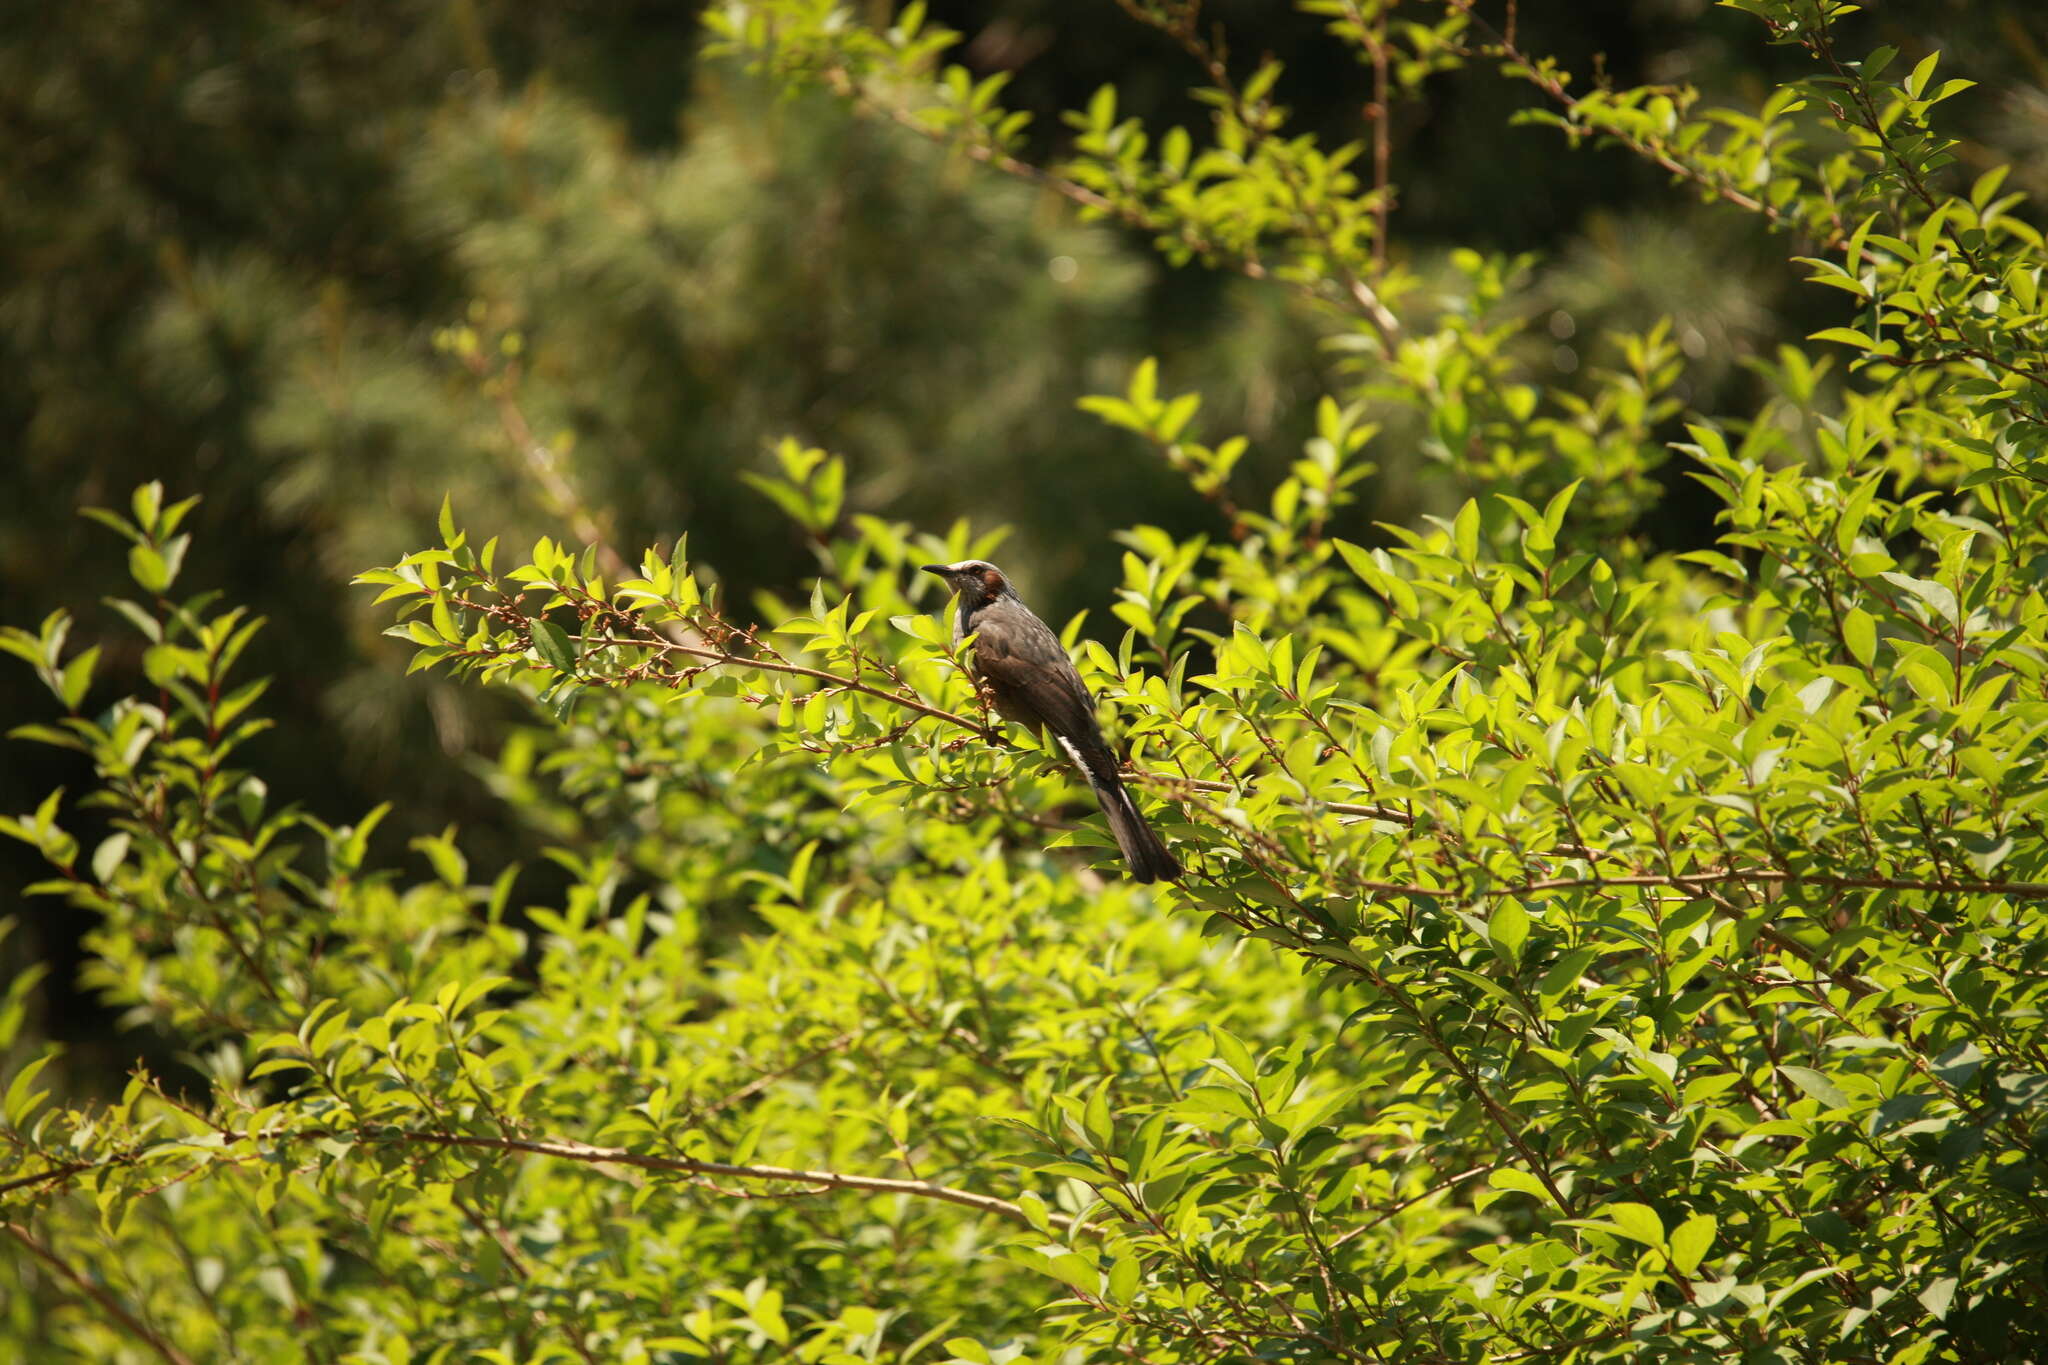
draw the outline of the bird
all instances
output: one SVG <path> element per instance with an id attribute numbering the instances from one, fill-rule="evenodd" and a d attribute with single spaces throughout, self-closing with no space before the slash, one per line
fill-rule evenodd
<path id="1" fill-rule="evenodd" d="M 1119 774 L 1119 764 L 1099 725 L 1092 696 L 1055 633 L 1022 601 L 1005 572 L 984 559 L 919 566 L 944 580 L 958 598 L 951 636 L 956 646 L 973 636 L 968 663 L 972 675 L 987 689 L 996 711 L 1006 719 L 1049 734 L 1076 766 L 1100 804 L 1133 881 L 1144 883 L 1179 880 L 1183 869 L 1143 817 Z"/>

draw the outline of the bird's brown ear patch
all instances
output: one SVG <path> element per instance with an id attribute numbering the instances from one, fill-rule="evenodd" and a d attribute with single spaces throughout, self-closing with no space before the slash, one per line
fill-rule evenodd
<path id="1" fill-rule="evenodd" d="M 991 566 L 983 569 L 981 575 L 982 583 L 985 590 L 991 596 L 998 595 L 1003 591 L 1005 584 L 1002 574 Z"/>

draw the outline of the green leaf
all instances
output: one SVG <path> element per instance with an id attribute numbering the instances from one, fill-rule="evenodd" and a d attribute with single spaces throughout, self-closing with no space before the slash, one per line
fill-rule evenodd
<path id="1" fill-rule="evenodd" d="M 1843 617 L 1842 626 L 1844 642 L 1852 657 L 1861 665 L 1869 667 L 1875 658 L 1877 637 L 1876 624 L 1870 613 L 1859 607 L 1850 609 Z"/>
<path id="2" fill-rule="evenodd" d="M 1652 1247 L 1662 1247 L 1665 1243 L 1665 1234 L 1661 1220 L 1655 1210 L 1646 1204 L 1625 1201 L 1604 1205 L 1600 1211 L 1624 1236 Z"/>
<path id="3" fill-rule="evenodd" d="M 161 481 L 151 481 L 136 488 L 131 497 L 131 506 L 138 528 L 146 535 L 153 536 L 156 532 L 162 506 L 163 488 Z"/>
<path id="4" fill-rule="evenodd" d="M 1546 504 L 1542 514 L 1543 525 L 1554 543 L 1562 529 L 1563 523 L 1577 492 L 1583 483 L 1583 479 L 1574 479 L 1552 496 Z"/>
<path id="5" fill-rule="evenodd" d="M 1082 1125 L 1085 1135 L 1096 1150 L 1105 1152 L 1111 1148 L 1114 1136 L 1113 1120 L 1107 1102 L 1108 1081 L 1097 1087 L 1088 1099 L 1083 1109 Z"/>
<path id="6" fill-rule="evenodd" d="M 1156 357 L 1147 357 L 1134 370 L 1127 391 L 1127 398 L 1137 410 L 1149 418 L 1156 405 L 1158 363 Z M 1105 86 L 1098 96 L 1098 100 L 1106 93 L 1113 101 L 1114 95 L 1113 88 Z"/>
<path id="7" fill-rule="evenodd" d="M 117 831 L 102 841 L 93 854 L 91 865 L 94 875 L 102 884 L 109 880 L 125 859 L 131 843 L 131 835 L 125 831 Z"/>
<path id="8" fill-rule="evenodd" d="M 1478 563 L 1479 548 L 1480 512 L 1476 500 L 1467 499 L 1457 512 L 1452 523 L 1453 546 L 1459 561 L 1469 566 Z"/>
<path id="9" fill-rule="evenodd" d="M 1910 98 L 1917 99 L 1921 96 L 1937 65 L 1941 52 L 1937 49 L 1928 53 L 1921 61 L 1916 64 L 1904 83 L 1904 89 Z"/>
<path id="10" fill-rule="evenodd" d="M 1098 1296 L 1101 1291 L 1100 1276 L 1094 1265 L 1081 1255 L 1069 1252 L 1053 1257 L 1045 1267 L 1048 1272 L 1071 1287 L 1091 1297 Z"/>
<path id="11" fill-rule="evenodd" d="M 163 555 L 154 547 L 145 543 L 132 546 L 129 553 L 129 566 L 131 575 L 136 583 L 148 593 L 160 594 L 167 590 L 171 581 L 169 570 Z"/>
<path id="12" fill-rule="evenodd" d="M 1706 1252 L 1711 1246 L 1717 1231 L 1717 1219 L 1713 1214 L 1697 1213 L 1688 1217 L 1670 1234 L 1669 1253 L 1672 1265 L 1679 1273 L 1689 1277 L 1695 1274 Z"/>
<path id="13" fill-rule="evenodd" d="M 1488 1183 L 1492 1188 L 1528 1194 L 1547 1204 L 1552 1203 L 1549 1189 L 1534 1175 L 1514 1167 L 1501 1167 L 1488 1174 Z"/>
<path id="14" fill-rule="evenodd" d="M 36 1109 L 48 1099 L 47 1092 L 34 1090 L 34 1083 L 40 1072 L 56 1058 L 57 1052 L 53 1049 L 23 1065 L 10 1083 L 0 1103 L 0 1115 L 10 1127 L 20 1130 Z"/>
<path id="15" fill-rule="evenodd" d="M 1871 335 L 1849 328 L 1836 326 L 1827 328 L 1808 334 L 1808 340 L 1836 342 L 1863 351 L 1869 351 L 1877 345 L 1877 339 Z"/>
<path id="16" fill-rule="evenodd" d="M 88 752 L 88 745 L 76 734 L 50 726 L 38 724 L 15 726 L 7 731 L 8 738 L 46 744 L 79 752 Z"/>
<path id="17" fill-rule="evenodd" d="M 573 643 L 567 633 L 551 620 L 543 617 L 534 619 L 531 624 L 531 639 L 535 651 L 548 666 L 564 673 L 575 672 L 577 656 Z"/>
<path id="18" fill-rule="evenodd" d="M 95 667 L 101 651 L 99 646 L 92 646 L 76 655 L 61 669 L 59 695 L 68 711 L 77 711 L 83 702 L 91 684 Z"/>
<path id="19" fill-rule="evenodd" d="M 1821 1072 L 1805 1067 L 1788 1065 L 1779 1067 L 1779 1071 L 1801 1091 L 1820 1102 L 1830 1110 L 1843 1109 L 1851 1107 L 1850 1099 Z"/>
<path id="20" fill-rule="evenodd" d="M 1104 1295 L 1107 1301 L 1121 1305 L 1130 1303 L 1135 1296 L 1142 1266 L 1135 1256 L 1120 1257 L 1112 1266 L 1105 1280 Z"/>
<path id="21" fill-rule="evenodd" d="M 131 542 L 139 541 L 144 538 L 139 530 L 125 518 L 110 510 L 96 507 L 85 507 L 80 509 L 80 515 L 97 522 L 113 530 Z"/>
<path id="22" fill-rule="evenodd" d="M 1233 1034 L 1223 1028 L 1212 1026 L 1209 1030 L 1219 1060 L 1245 1084 L 1250 1085 L 1257 1076 L 1257 1069 L 1251 1053 L 1244 1043 Z"/>
<path id="23" fill-rule="evenodd" d="M 1487 939 L 1512 963 L 1519 963 L 1523 946 L 1529 934 L 1530 920 L 1526 910 L 1517 897 L 1509 896 L 1500 900 L 1487 922 Z"/>

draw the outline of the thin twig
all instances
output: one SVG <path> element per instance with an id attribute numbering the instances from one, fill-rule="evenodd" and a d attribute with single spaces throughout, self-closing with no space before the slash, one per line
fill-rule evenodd
<path id="1" fill-rule="evenodd" d="M 1657 145 L 1609 127 L 1599 127 L 1596 132 L 1614 140 L 1680 178 L 1690 181 L 1725 201 L 1763 217 L 1776 226 L 1786 226 L 1790 221 L 1776 206 L 1734 188 L 1723 180 L 1677 159 Z M 1477 13 L 1473 0 L 1443 0 L 1448 5 L 1464 15 L 1475 28 L 1490 36 L 1499 54 L 1520 67 L 1524 78 L 1575 116 L 1582 102 L 1570 93 L 1558 79 L 1543 72 L 1534 59 L 1519 49 L 1510 34 L 1503 34 Z M 1839 245 L 1839 240 L 1830 240 L 1829 245 Z"/>
<path id="2" fill-rule="evenodd" d="M 885 118 L 933 143 L 951 148 L 992 169 L 1043 188 L 1078 205 L 1132 227 L 1170 237 L 1212 265 L 1221 265 L 1251 280 L 1279 284 L 1302 297 L 1325 306 L 1341 300 L 1337 294 L 1320 288 L 1314 280 L 1278 276 L 1253 254 L 1214 242 L 1189 225 L 1161 219 L 1137 206 L 1114 200 L 1068 177 L 1024 161 L 991 144 L 968 139 L 926 125 L 914 113 L 873 96 L 846 72 L 835 72 L 836 89 L 860 111 Z M 1386 336 L 1400 324 L 1370 290 L 1354 290 L 1347 300 Z"/>

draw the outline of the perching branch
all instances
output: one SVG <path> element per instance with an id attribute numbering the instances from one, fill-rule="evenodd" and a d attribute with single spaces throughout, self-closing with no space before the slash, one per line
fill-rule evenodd
<path id="1" fill-rule="evenodd" d="M 1798 872 L 1769 867 L 1720 866 L 1689 873 L 1637 873 L 1536 879 L 1482 890 L 1478 894 L 1490 899 L 1541 894 L 1554 891 L 1627 887 L 1659 887 L 1690 890 L 1725 884 L 1813 886 L 1836 890 L 1878 889 L 2004 895 L 2024 900 L 2048 900 L 2048 883 Z M 735 654 L 712 646 L 605 636 L 592 637 L 588 642 L 607 647 L 641 648 L 701 660 L 706 668 L 728 665 L 814 679 L 834 689 L 850 690 L 983 736 L 988 732 L 981 722 L 927 702 L 908 690 L 882 688 L 851 676 L 775 658 Z M 1353 884 L 1360 890 L 1438 899 L 1459 899 L 1469 894 L 1459 887 L 1359 880 Z M 1304 800 L 1338 814 L 1412 826 L 1414 817 L 1384 805 Z M 1225 793 L 1238 790 L 1233 784 L 1137 770 L 1133 777 L 1165 788 Z M 1548 856 L 1596 861 L 1612 856 L 1578 844 L 1546 850 Z M 456 600 L 475 611 L 485 608 L 467 599 Z"/>
<path id="2" fill-rule="evenodd" d="M 272 1130 L 246 1135 L 238 1140 L 283 1146 L 290 1143 L 331 1139 L 366 1145 L 418 1145 L 467 1150 L 516 1152 L 595 1166 L 612 1165 L 667 1174 L 763 1181 L 814 1187 L 906 1195 L 959 1205 L 1027 1226 L 1035 1226 L 1022 1207 L 1007 1200 L 922 1180 L 892 1178 L 754 1164 L 737 1164 L 658 1155 L 592 1145 L 565 1139 L 529 1139 L 500 1135 L 404 1129 L 317 1129 Z M 148 1148 L 92 1162 L 74 1162 L 0 1184 L 0 1193 L 38 1186 L 54 1186 L 112 1167 L 133 1165 L 148 1156 Z M 34 1250 L 39 1249 L 25 1229 L 10 1223 L 5 1228 Z M 1064 1229 L 1078 1221 L 1068 1215 L 1048 1210 L 1047 1219 Z M 172 1143 L 183 1151 L 190 1151 L 183 1143 Z M 166 1359 L 183 1359 L 169 1352 Z"/>

